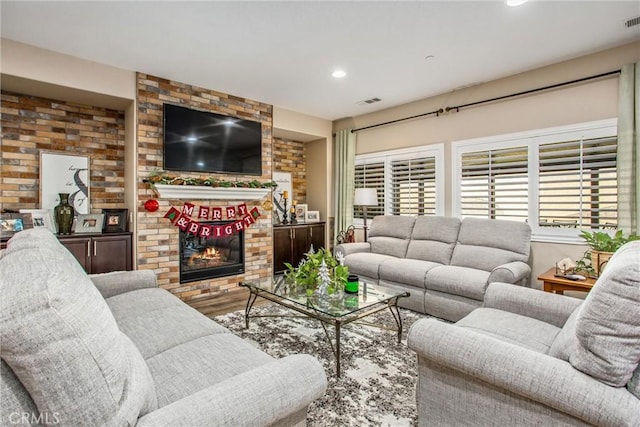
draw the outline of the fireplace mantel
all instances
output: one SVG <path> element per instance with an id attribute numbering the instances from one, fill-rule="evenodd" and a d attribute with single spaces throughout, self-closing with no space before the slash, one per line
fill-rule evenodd
<path id="1" fill-rule="evenodd" d="M 170 199 L 193 200 L 257 200 L 262 198 L 271 192 L 271 188 L 236 188 L 201 186 L 154 184 L 154 188 L 159 198 Z"/>

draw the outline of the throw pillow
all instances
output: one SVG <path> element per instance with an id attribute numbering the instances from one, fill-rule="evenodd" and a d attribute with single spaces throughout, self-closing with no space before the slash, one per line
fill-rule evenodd
<path id="1" fill-rule="evenodd" d="M 577 369 L 611 386 L 621 387 L 627 384 L 640 361 L 640 241 L 634 241 L 626 244 L 615 253 L 587 297 L 577 318 L 576 331 L 578 341 L 575 352 L 570 356 L 570 363 Z"/>

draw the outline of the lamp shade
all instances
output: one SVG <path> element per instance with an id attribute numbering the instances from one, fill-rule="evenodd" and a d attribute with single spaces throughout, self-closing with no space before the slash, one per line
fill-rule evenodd
<path id="1" fill-rule="evenodd" d="M 355 188 L 354 202 L 353 202 L 355 206 L 377 206 L 378 204 L 377 192 L 375 188 Z"/>

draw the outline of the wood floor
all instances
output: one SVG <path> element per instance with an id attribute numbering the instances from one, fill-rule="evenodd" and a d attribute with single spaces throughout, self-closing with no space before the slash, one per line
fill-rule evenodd
<path id="1" fill-rule="evenodd" d="M 249 293 L 246 289 L 240 289 L 236 292 L 231 292 L 227 294 L 201 298 L 187 302 L 187 304 L 196 309 L 207 317 L 212 317 L 239 310 L 244 310 L 248 299 Z M 258 298 L 253 306 L 259 306 L 268 302 L 262 298 Z M 242 293 L 243 297 L 238 294 Z"/>

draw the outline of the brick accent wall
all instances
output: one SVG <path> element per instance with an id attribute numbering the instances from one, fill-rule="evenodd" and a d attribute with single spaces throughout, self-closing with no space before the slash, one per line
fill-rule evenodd
<path id="1" fill-rule="evenodd" d="M 242 203 L 230 200 L 178 200 L 158 199 L 161 208 L 156 212 L 150 213 L 141 208 L 137 216 L 138 232 L 138 269 L 152 269 L 157 273 L 159 285 L 187 301 L 213 296 L 218 296 L 233 299 L 246 299 L 246 290 L 237 286 L 238 282 L 272 280 L 272 241 L 271 212 L 261 208 L 262 200 L 246 201 L 248 208 L 258 207 L 262 215 L 255 224 L 245 230 L 245 274 L 182 284 L 179 283 L 179 230 L 163 217 L 171 206 L 181 209 L 185 201 L 196 205 L 222 207 Z M 262 182 L 270 181 L 272 173 L 272 106 L 258 102 L 141 73 L 137 73 L 138 128 L 137 132 L 138 146 L 138 194 L 139 206 L 143 205 L 146 200 L 157 197 L 149 185 L 142 182 L 156 169 L 162 170 L 163 136 L 163 102 L 200 110 L 258 121 L 262 123 L 262 176 L 258 179 Z M 171 174 L 186 177 L 199 177 L 210 176 L 224 180 L 252 181 L 256 176 L 172 172 Z"/>
<path id="2" fill-rule="evenodd" d="M 102 208 L 118 208 L 124 206 L 124 112 L 7 92 L 3 91 L 1 95 L 1 109 L 2 143 L 0 159 L 0 180 L 2 191 L 0 198 L 0 208 L 12 210 L 39 208 L 39 179 L 40 151 L 46 151 L 90 156 L 90 200 L 92 213 L 100 213 Z"/>
<path id="3" fill-rule="evenodd" d="M 288 172 L 292 174 L 292 190 L 293 194 L 292 201 L 302 204 L 306 203 L 306 151 L 304 142 L 273 138 L 273 167 L 275 172 Z"/>

